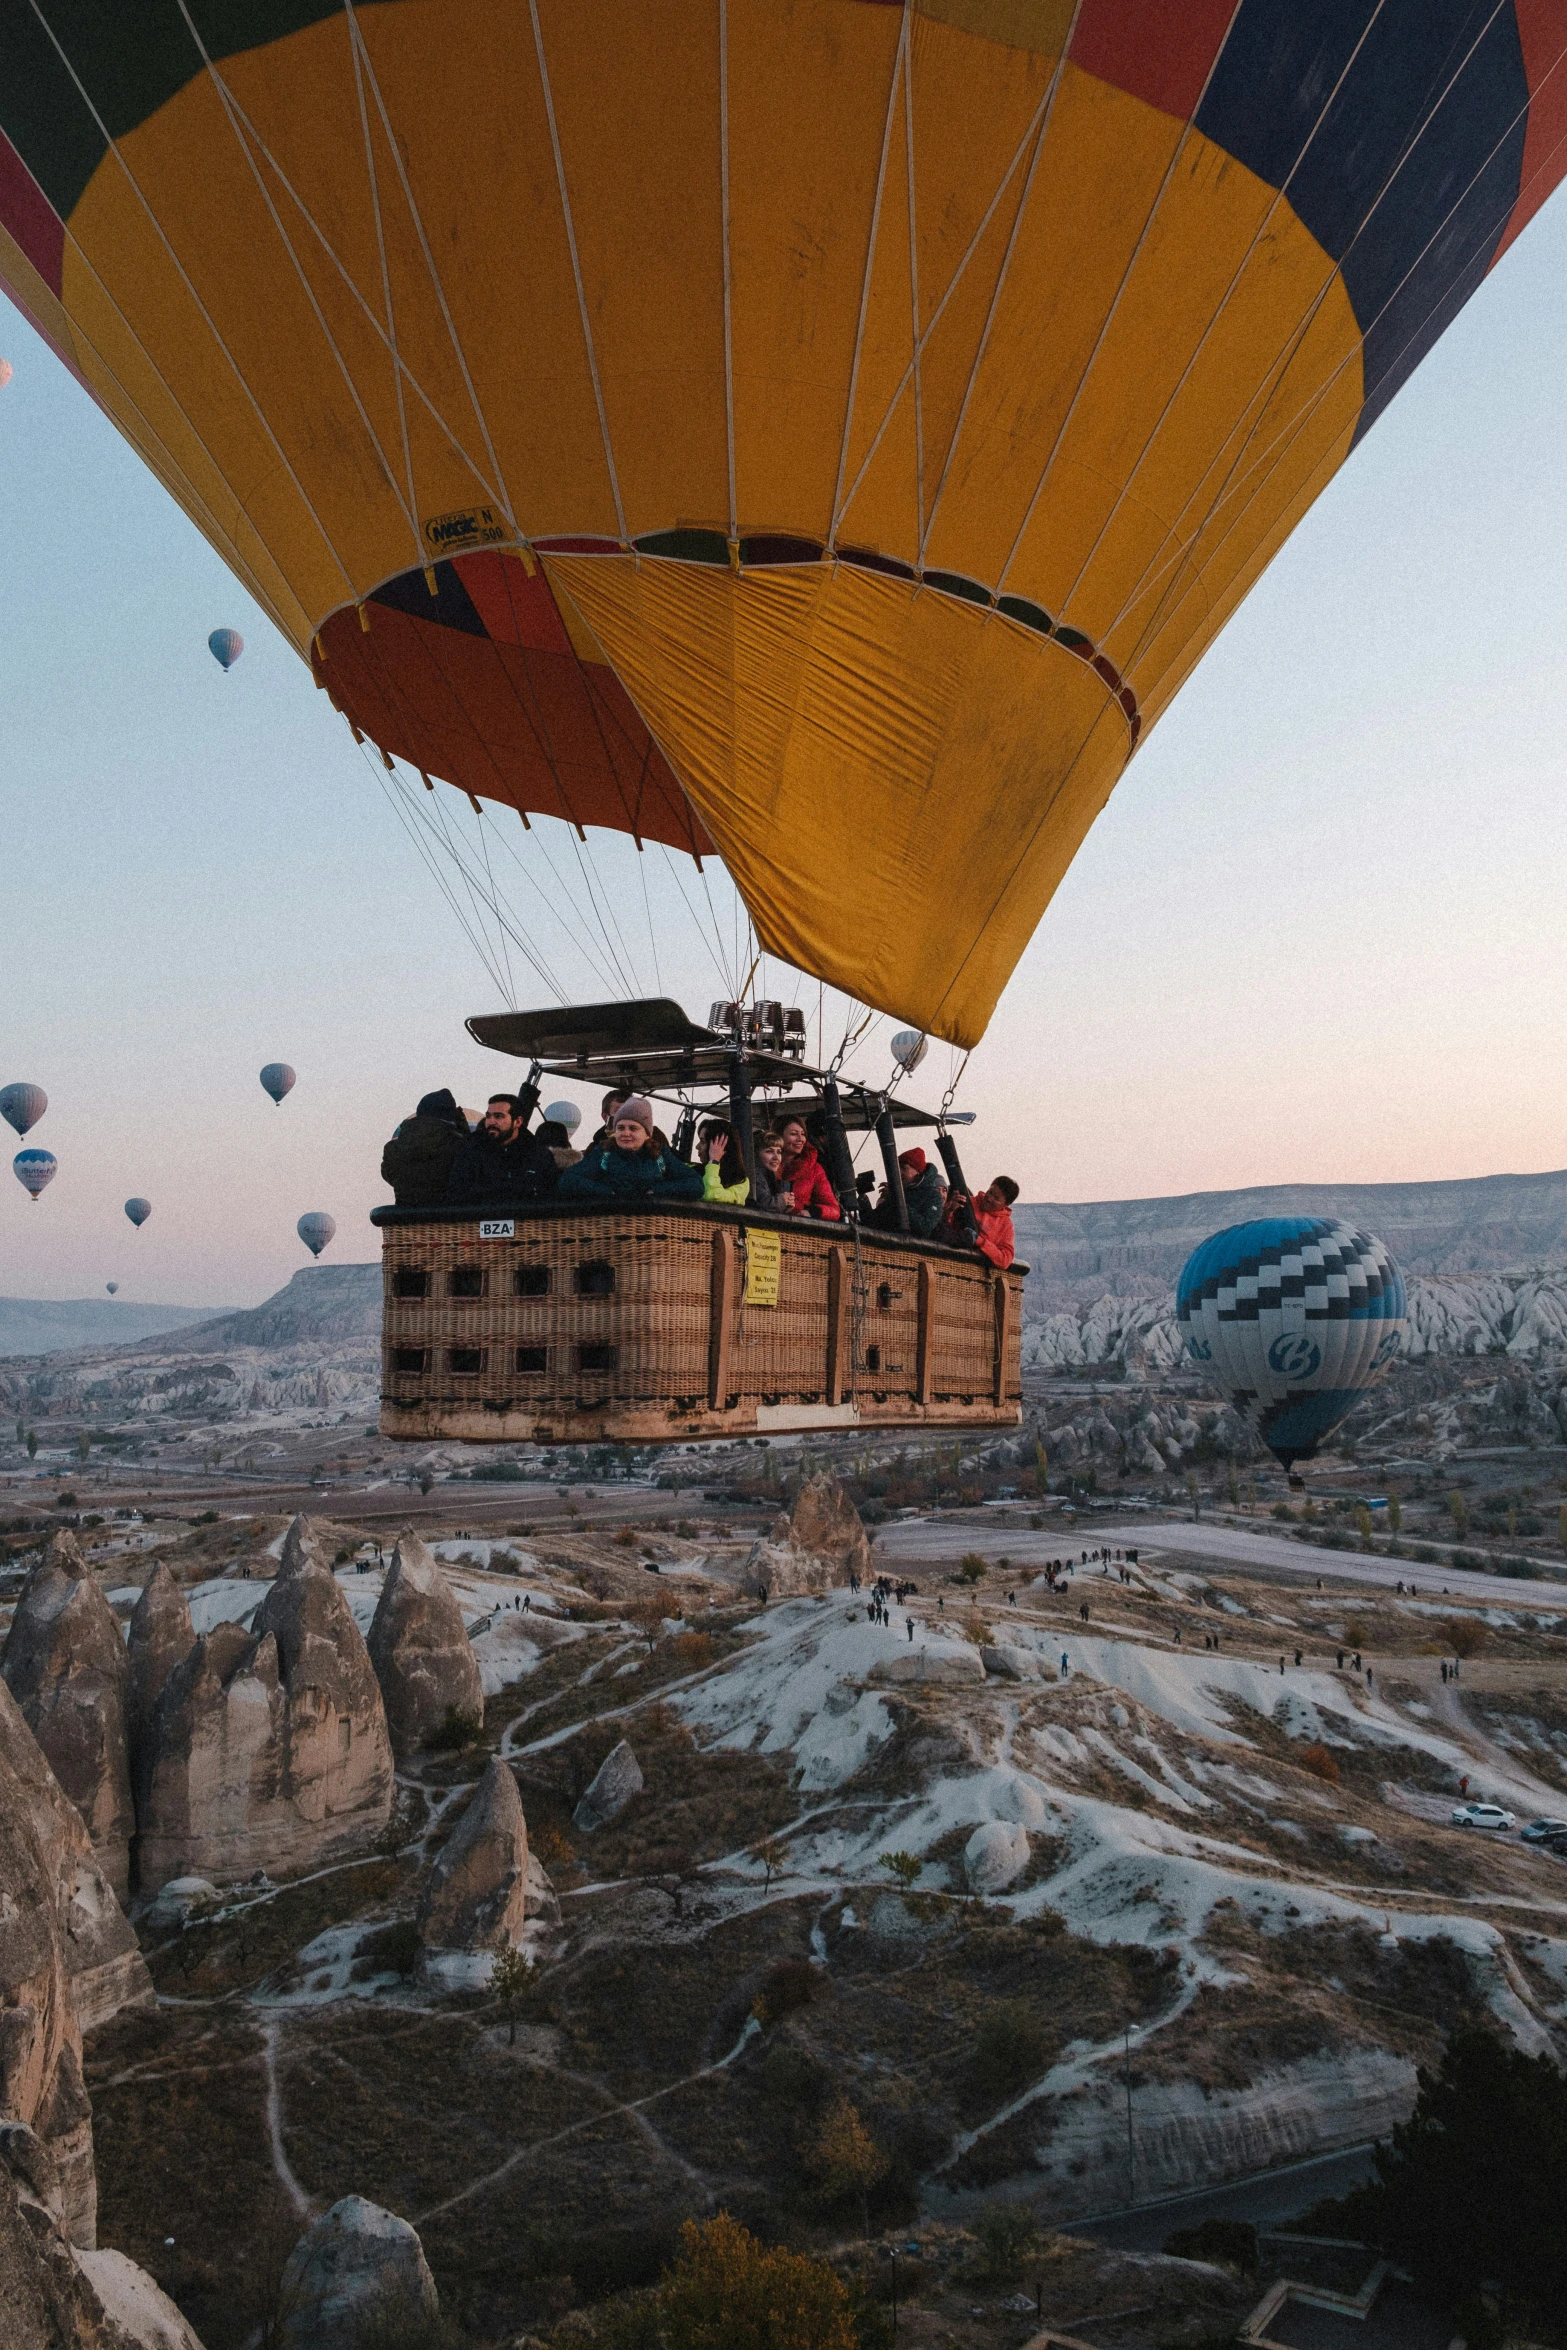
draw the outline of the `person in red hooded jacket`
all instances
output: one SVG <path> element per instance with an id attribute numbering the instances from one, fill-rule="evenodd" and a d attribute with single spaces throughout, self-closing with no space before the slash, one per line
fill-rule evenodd
<path id="1" fill-rule="evenodd" d="M 999 1268 L 1004 1270 L 1011 1265 L 1015 1256 L 1015 1235 L 1011 1209 L 1018 1196 L 1019 1186 L 1012 1178 L 998 1175 L 984 1194 L 978 1196 L 973 1203 L 977 1249 Z"/>
<path id="2" fill-rule="evenodd" d="M 840 1220 L 842 1210 L 801 1119 L 791 1118 L 782 1126 L 780 1138 L 783 1146 L 782 1188 L 777 1205 L 786 1212 L 815 1215 L 826 1221 Z"/>
<path id="3" fill-rule="evenodd" d="M 946 1246 L 974 1248 L 1001 1270 L 1011 1265 L 1015 1256 L 1015 1236 L 1011 1208 L 1018 1196 L 1019 1185 L 1010 1177 L 997 1176 L 987 1190 L 970 1199 L 955 1189 L 949 1195 L 942 1221 L 934 1237 Z"/>

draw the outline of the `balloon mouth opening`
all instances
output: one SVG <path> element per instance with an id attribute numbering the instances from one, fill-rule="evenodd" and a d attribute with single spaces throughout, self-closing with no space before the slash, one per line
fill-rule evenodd
<path id="1" fill-rule="evenodd" d="M 1305 1480 L 1294 1468 L 1286 1464 L 1287 1472 L 1287 1482 L 1289 1489 L 1296 1491 L 1305 1491 Z"/>

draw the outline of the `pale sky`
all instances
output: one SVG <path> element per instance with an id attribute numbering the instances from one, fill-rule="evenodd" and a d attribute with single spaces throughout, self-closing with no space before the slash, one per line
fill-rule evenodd
<path id="1" fill-rule="evenodd" d="M 1013 1172 L 1027 1200 L 1086 1200 L 1278 1182 L 1436 1179 L 1567 1165 L 1563 1038 L 1567 999 L 1561 711 L 1567 704 L 1567 469 L 1559 411 L 1567 367 L 1567 212 L 1558 196 L 1510 252 L 1318 503 L 1131 765 L 1020 965 L 958 1099 L 980 1115 L 963 1147 L 972 1173 Z M 29 1140 L 56 1153 L 61 1171 L 38 1205 L 0 1173 L 0 1293 L 51 1298 L 102 1295 L 186 1303 L 257 1303 L 308 1261 L 293 1229 L 302 1210 L 327 1209 L 340 1229 L 323 1263 L 374 1257 L 381 1142 L 422 1091 L 447 1082 L 469 1103 L 521 1071 L 469 1042 L 462 1018 L 505 1001 L 398 825 L 376 776 L 297 659 L 103 417 L 2 299 L 0 349 L 16 371 L 0 398 L 0 707 L 4 713 L 0 1079 L 42 1083 L 52 1106 Z M 590 835 L 614 944 L 638 989 L 656 989 L 643 878 L 658 942 L 658 980 L 700 1017 L 721 987 L 691 866 L 688 910 L 663 859 Z M 516 909 L 531 926 L 546 898 L 583 888 L 569 834 L 498 815 L 493 837 Z M 538 942 L 577 1001 L 617 992 L 546 914 Z M 226 678 L 205 649 L 211 628 L 238 626 L 248 649 Z M 297 1090 L 275 1111 L 256 1080 L 272 1058 L 298 1068 Z M 910 1093 L 937 1099 L 953 1056 L 936 1046 Z M 514 1001 L 550 1000 L 514 955 Z M 883 1021 L 862 1048 L 870 1075 L 888 1067 Z M 139 1235 L 121 1213 L 133 1192 L 155 1203 Z M 733 895 L 713 877 L 726 926 Z"/>

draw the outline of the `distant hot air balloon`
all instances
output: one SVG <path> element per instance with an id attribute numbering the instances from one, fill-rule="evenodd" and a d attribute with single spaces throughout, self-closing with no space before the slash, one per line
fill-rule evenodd
<path id="1" fill-rule="evenodd" d="M 25 1135 L 43 1116 L 48 1106 L 48 1098 L 42 1086 L 28 1083 L 13 1083 L 0 1090 L 0 1113 L 19 1135 Z"/>
<path id="2" fill-rule="evenodd" d="M 240 656 L 244 648 L 243 639 L 237 630 L 225 627 L 214 630 L 209 636 L 208 642 L 210 651 L 226 673 Z"/>
<path id="3" fill-rule="evenodd" d="M 12 379 L 13 371 L 10 361 L 0 357 L 0 389 L 5 388 Z"/>
<path id="4" fill-rule="evenodd" d="M 279 1107 L 284 1097 L 296 1084 L 296 1074 L 293 1068 L 280 1062 L 266 1064 L 259 1073 L 260 1085 Z"/>
<path id="5" fill-rule="evenodd" d="M 133 1197 L 124 1202 L 124 1212 L 133 1225 L 138 1228 L 145 1222 L 152 1212 L 151 1202 L 141 1197 Z"/>
<path id="6" fill-rule="evenodd" d="M 559 1124 L 569 1136 L 574 1134 L 581 1122 L 582 1113 L 575 1103 L 563 1100 L 545 1106 L 542 1120 Z"/>
<path id="7" fill-rule="evenodd" d="M 106 1288 L 108 1293 L 111 1297 L 117 1294 L 119 1285 L 117 1281 L 111 1280 L 106 1283 Z"/>
<path id="8" fill-rule="evenodd" d="M 1214 1235 L 1191 1253 L 1177 1286 L 1177 1320 L 1191 1357 L 1209 1368 L 1215 1384 L 1287 1469 L 1312 1456 L 1396 1355 L 1407 1311 L 1403 1278 L 1384 1243 L 1332 1218 L 1297 1215 L 1242 1224 Z"/>
<path id="9" fill-rule="evenodd" d="M 18 1153 L 13 1160 L 13 1170 L 36 1204 L 40 1194 L 52 1180 L 57 1171 L 58 1162 L 52 1154 L 42 1149 L 27 1149 Z"/>
<path id="10" fill-rule="evenodd" d="M 891 1051 L 897 1067 L 906 1074 L 910 1074 L 924 1059 L 928 1050 L 928 1039 L 922 1030 L 904 1029 L 895 1033 L 891 1041 Z"/>
<path id="11" fill-rule="evenodd" d="M 334 1237 L 336 1229 L 335 1221 L 329 1214 L 322 1212 L 309 1212 L 300 1217 L 296 1228 L 299 1236 L 313 1256 L 317 1258 Z"/>

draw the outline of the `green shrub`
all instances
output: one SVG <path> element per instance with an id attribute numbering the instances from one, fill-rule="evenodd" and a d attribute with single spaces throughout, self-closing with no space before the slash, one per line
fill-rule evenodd
<path id="1" fill-rule="evenodd" d="M 1036 2216 L 1027 2206 L 1013 2201 L 987 2205 L 974 2217 L 973 2230 L 978 2246 L 977 2272 L 998 2281 L 1010 2280 L 1038 2249 L 1040 2232 Z"/>
<path id="2" fill-rule="evenodd" d="M 989 2095 L 1000 2098 L 1024 2086 L 1042 2071 L 1049 2046 L 1049 2034 L 1044 2022 L 1022 2003 L 1007 2003 L 991 2008 L 976 2032 L 973 2045 L 973 2071 L 977 2084 Z"/>

